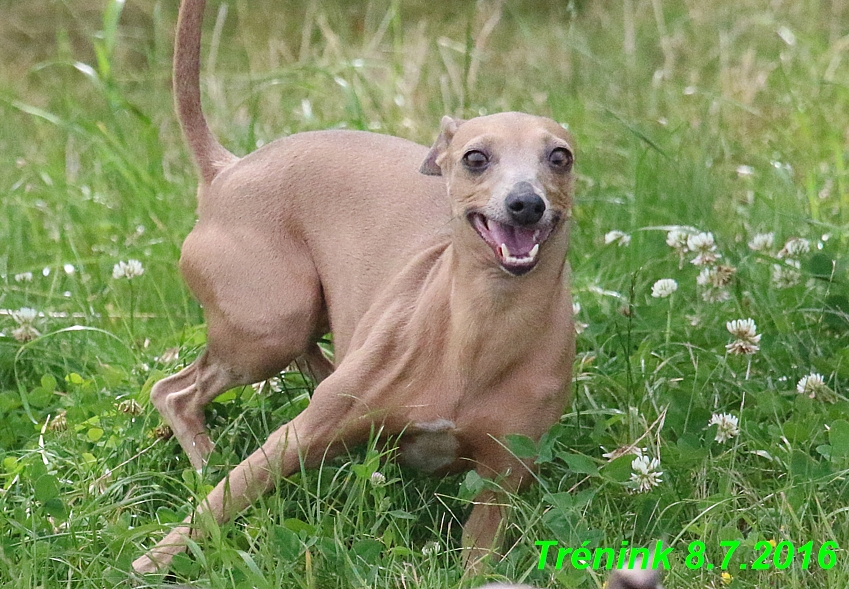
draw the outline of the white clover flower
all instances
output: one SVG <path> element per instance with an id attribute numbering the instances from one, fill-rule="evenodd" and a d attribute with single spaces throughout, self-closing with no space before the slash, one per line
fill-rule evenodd
<path id="1" fill-rule="evenodd" d="M 34 309 L 25 307 L 11 313 L 12 319 L 17 323 L 17 327 L 12 331 L 12 335 L 15 340 L 21 343 L 25 343 L 33 340 L 41 335 L 34 325 L 38 317 L 38 312 Z"/>
<path id="2" fill-rule="evenodd" d="M 690 234 L 684 231 L 678 229 L 674 229 L 667 232 L 666 244 L 670 247 L 683 253 L 689 251 L 687 246 L 688 238 Z"/>
<path id="3" fill-rule="evenodd" d="M 667 245 L 676 251 L 679 257 L 679 269 L 683 267 L 685 257 L 689 250 L 687 244 L 687 242 L 690 232 L 678 229 L 673 229 L 667 232 L 666 243 Z"/>
<path id="4" fill-rule="evenodd" d="M 739 177 L 745 177 L 754 175 L 754 170 L 752 166 L 746 165 L 740 165 L 736 167 L 736 171 Z"/>
<path id="5" fill-rule="evenodd" d="M 736 272 L 736 268 L 726 265 L 718 265 L 716 266 L 709 266 L 702 269 L 696 279 L 697 285 L 710 289 L 720 289 L 728 285 Z"/>
<path id="6" fill-rule="evenodd" d="M 628 234 L 618 230 L 612 230 L 605 234 L 604 239 L 605 246 L 614 243 L 616 243 L 620 247 L 624 247 L 629 245 L 632 237 Z"/>
<path id="7" fill-rule="evenodd" d="M 634 459 L 631 464 L 632 469 L 631 482 L 636 492 L 647 492 L 661 483 L 663 472 L 659 470 L 660 463 L 659 459 L 655 458 L 651 459 L 645 454 Z"/>
<path id="8" fill-rule="evenodd" d="M 756 333 L 756 325 L 753 319 L 749 318 L 747 320 L 739 319 L 727 322 L 726 327 L 731 334 L 739 339 L 743 339 L 757 344 L 762 337 Z"/>
<path id="9" fill-rule="evenodd" d="M 809 240 L 802 238 L 790 238 L 785 244 L 781 251 L 779 252 L 778 257 L 798 257 L 810 252 L 810 244 Z"/>
<path id="10" fill-rule="evenodd" d="M 830 390 L 825 383 L 823 376 L 817 373 L 812 373 L 799 380 L 796 386 L 797 393 L 806 395 L 811 399 L 816 398 L 817 393 L 823 393 Z"/>
<path id="11" fill-rule="evenodd" d="M 714 286 L 714 281 L 715 269 L 712 267 L 707 267 L 702 269 L 696 279 L 697 285 L 701 286 L 706 287 Z"/>
<path id="12" fill-rule="evenodd" d="M 282 380 L 278 377 L 273 377 L 266 380 L 266 382 L 270 391 L 275 393 L 279 393 L 283 391 Z"/>
<path id="13" fill-rule="evenodd" d="M 738 339 L 730 344 L 726 345 L 726 350 L 730 353 L 736 355 L 750 355 L 759 351 L 759 342 L 762 335 L 756 333 L 756 326 L 754 321 L 750 318 L 743 320 L 734 320 L 726 323 L 727 330 Z"/>
<path id="14" fill-rule="evenodd" d="M 712 277 L 713 286 L 722 287 L 728 285 L 731 281 L 732 277 L 736 274 L 737 270 L 734 266 L 720 264 L 715 267 Z"/>
<path id="15" fill-rule="evenodd" d="M 687 246 L 690 251 L 697 252 L 711 252 L 716 250 L 715 240 L 713 234 L 709 232 L 703 232 L 687 236 Z"/>
<path id="16" fill-rule="evenodd" d="M 730 439 L 739 435 L 738 418 L 730 414 L 713 414 L 707 426 L 718 425 L 717 433 L 715 439 L 718 443 L 723 443 Z"/>
<path id="17" fill-rule="evenodd" d="M 131 259 L 126 262 L 122 261 L 114 265 L 112 275 L 113 279 L 127 278 L 129 280 L 138 276 L 140 276 L 145 272 L 140 261 Z"/>
<path id="18" fill-rule="evenodd" d="M 269 391 L 265 389 L 270 389 L 270 384 L 268 380 L 263 380 L 252 384 L 251 386 L 257 394 L 265 394 L 269 392 Z"/>
<path id="19" fill-rule="evenodd" d="M 673 279 L 664 278 L 656 281 L 652 287 L 652 291 L 651 296 L 655 298 L 665 298 L 671 296 L 678 288 L 678 283 Z"/>
<path id="20" fill-rule="evenodd" d="M 753 355 L 759 351 L 759 345 L 743 340 L 735 340 L 734 342 L 726 345 L 726 350 L 733 355 Z"/>
<path id="21" fill-rule="evenodd" d="M 19 325 L 33 325 L 38 316 L 38 313 L 35 309 L 24 307 L 16 311 L 10 313 L 13 320 Z"/>
<path id="22" fill-rule="evenodd" d="M 749 248 L 754 251 L 768 251 L 774 246 L 774 235 L 773 231 L 768 233 L 757 233 L 748 244 Z"/>
<path id="23" fill-rule="evenodd" d="M 691 259 L 691 264 L 698 266 L 705 266 L 713 264 L 723 256 L 713 251 L 699 253 L 692 261 Z"/>
<path id="24" fill-rule="evenodd" d="M 381 472 L 376 471 L 370 475 L 370 482 L 372 486 L 377 487 L 384 486 L 386 483 L 386 477 Z"/>
<path id="25" fill-rule="evenodd" d="M 703 301 L 710 303 L 717 303 L 724 302 L 730 299 L 732 297 L 726 288 L 720 288 L 708 287 L 700 293 Z"/>
<path id="26" fill-rule="evenodd" d="M 703 232 L 693 235 L 689 235 L 687 239 L 687 248 L 698 255 L 690 262 L 695 265 L 710 265 L 715 263 L 722 256 L 716 252 L 716 246 L 713 234 L 709 232 Z"/>
<path id="27" fill-rule="evenodd" d="M 25 272 L 23 273 L 19 273 L 14 276 L 14 280 L 19 283 L 22 282 L 31 282 L 33 278 L 32 272 Z"/>
<path id="28" fill-rule="evenodd" d="M 422 554 L 425 556 L 432 556 L 437 554 L 441 551 L 441 547 L 438 541 L 431 541 L 422 546 Z"/>
<path id="29" fill-rule="evenodd" d="M 798 284 L 801 280 L 801 265 L 798 260 L 790 259 L 785 259 L 783 264 L 773 264 L 771 276 L 773 284 L 778 288 L 789 288 Z"/>
<path id="30" fill-rule="evenodd" d="M 21 343 L 25 343 L 35 339 L 41 335 L 37 329 L 31 325 L 27 324 L 18 327 L 12 330 L 12 335 L 15 340 Z"/>
<path id="31" fill-rule="evenodd" d="M 67 263 L 68 264 L 64 264 L 63 268 L 64 272 L 68 275 L 73 275 L 75 272 L 75 268 L 73 264 Z"/>

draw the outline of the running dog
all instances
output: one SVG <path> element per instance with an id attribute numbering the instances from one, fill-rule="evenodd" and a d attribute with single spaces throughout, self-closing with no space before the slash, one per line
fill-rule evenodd
<path id="1" fill-rule="evenodd" d="M 565 128 L 550 119 L 512 112 L 465 120 L 445 117 L 431 149 L 393 136 L 345 130 L 300 133 L 269 144 L 242 158 L 235 157 L 214 138 L 201 109 L 199 75 L 203 0 L 182 1 L 173 63 L 177 114 L 199 172 L 198 221 L 184 243 L 180 264 L 184 278 L 204 309 L 208 330 L 207 349 L 192 365 L 154 385 L 151 400 L 197 469 L 201 469 L 213 447 L 204 423 L 203 407 L 226 389 L 270 378 L 297 360 L 318 382 L 309 406 L 224 477 L 190 517 L 132 565 L 139 573 L 164 569 L 198 529 L 191 524 L 199 513 L 208 513 L 221 523 L 252 504 L 281 478 L 366 440 L 374 430 L 388 437 L 401 436 L 399 459 L 434 475 L 473 469 L 513 493 L 532 478 L 532 462 L 516 458 L 505 446 L 505 436 L 518 433 L 536 440 L 560 418 L 568 400 L 575 349 L 567 258 L 573 187 L 573 143 Z M 466 566 L 474 567 L 497 546 L 505 510 L 503 494 L 486 489 L 477 497 L 463 533 Z M 334 361 L 325 358 L 316 341 L 332 330 Z"/>

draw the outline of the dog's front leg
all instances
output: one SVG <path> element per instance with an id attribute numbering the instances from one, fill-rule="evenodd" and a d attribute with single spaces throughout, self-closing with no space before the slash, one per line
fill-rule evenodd
<path id="1" fill-rule="evenodd" d="M 498 461 L 498 465 L 489 466 L 481 465 L 476 470 L 481 476 L 490 477 L 500 476 L 499 490 L 484 489 L 473 501 L 473 508 L 463 530 L 463 559 L 466 570 L 473 575 L 483 572 L 488 562 L 501 548 L 508 507 L 508 495 L 517 492 L 530 474 L 527 466 L 500 447 L 497 452 L 505 455 Z"/>
<path id="2" fill-rule="evenodd" d="M 497 554 L 502 534 L 502 527 L 506 514 L 506 497 L 504 493 L 487 490 L 482 492 L 475 498 L 473 509 L 463 529 L 463 560 L 466 570 L 473 574 L 482 573 L 488 561 L 493 554 Z"/>
<path id="3" fill-rule="evenodd" d="M 133 563 L 134 571 L 142 573 L 155 572 L 168 567 L 175 555 L 185 550 L 188 538 L 196 537 L 203 517 L 209 514 L 217 523 L 223 523 L 247 507 L 254 501 L 271 489 L 276 478 L 292 472 L 297 468 L 299 443 L 298 434 L 301 430 L 296 423 L 296 419 L 274 432 L 263 446 L 234 468 L 210 493 L 199 506 L 197 510 L 148 552 Z"/>

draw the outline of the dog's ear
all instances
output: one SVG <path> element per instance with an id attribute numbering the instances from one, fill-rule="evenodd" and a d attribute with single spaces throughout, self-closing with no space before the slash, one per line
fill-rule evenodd
<path id="1" fill-rule="evenodd" d="M 444 116 L 441 121 L 440 131 L 439 135 L 430 150 L 420 168 L 420 172 L 426 175 L 441 176 L 442 172 L 438 162 L 439 157 L 444 153 L 451 141 L 459 126 L 465 122 L 465 120 Z"/>

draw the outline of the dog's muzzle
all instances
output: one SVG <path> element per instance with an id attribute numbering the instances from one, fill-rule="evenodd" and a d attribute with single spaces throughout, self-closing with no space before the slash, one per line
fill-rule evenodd
<path id="1" fill-rule="evenodd" d="M 495 254 L 501 267 L 511 275 L 518 276 L 525 274 L 534 268 L 538 261 L 540 248 L 551 234 L 556 222 L 522 225 L 503 223 L 490 218 L 479 212 L 473 212 L 468 215 L 469 221 L 484 241 L 488 244 Z"/>

